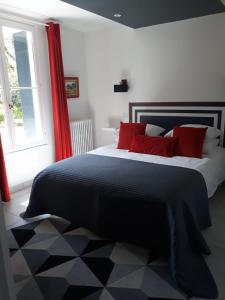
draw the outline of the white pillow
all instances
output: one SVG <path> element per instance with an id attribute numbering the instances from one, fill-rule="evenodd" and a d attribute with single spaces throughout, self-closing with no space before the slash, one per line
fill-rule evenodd
<path id="1" fill-rule="evenodd" d="M 114 144 L 118 144 L 119 140 L 119 128 L 115 128 L 114 131 Z"/>
<path id="2" fill-rule="evenodd" d="M 209 126 L 205 125 L 197 124 L 187 124 L 179 126 L 181 127 L 185 127 L 202 128 L 207 128 L 206 137 L 209 138 L 214 139 L 220 136 L 222 132 L 222 131 L 214 127 Z M 169 131 L 165 136 L 166 137 L 174 136 L 173 135 L 173 129 Z"/>
<path id="3" fill-rule="evenodd" d="M 171 130 L 164 135 L 164 137 L 172 137 L 173 135 L 173 129 Z"/>
<path id="4" fill-rule="evenodd" d="M 213 152 L 218 145 L 219 143 L 219 139 L 215 138 L 212 138 L 206 137 L 204 141 L 203 148 L 203 154 L 209 154 Z"/>
<path id="5" fill-rule="evenodd" d="M 145 132 L 146 137 L 147 136 L 158 136 L 165 131 L 165 128 L 163 128 L 159 126 L 151 124 L 147 124 Z"/>

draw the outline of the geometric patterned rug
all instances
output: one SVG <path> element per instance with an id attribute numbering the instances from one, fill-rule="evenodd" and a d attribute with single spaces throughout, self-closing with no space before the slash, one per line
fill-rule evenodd
<path id="1" fill-rule="evenodd" d="M 166 261 L 162 258 L 158 257 L 148 249 L 131 244 L 117 242 L 101 238 L 89 231 L 81 227 L 71 226 L 62 219 L 49 218 L 43 220 L 31 223 L 15 228 L 11 229 L 8 233 L 12 267 L 18 300 L 116 300 L 141 300 L 156 299 L 161 300 L 186 299 L 185 295 L 180 291 L 172 279 Z"/>

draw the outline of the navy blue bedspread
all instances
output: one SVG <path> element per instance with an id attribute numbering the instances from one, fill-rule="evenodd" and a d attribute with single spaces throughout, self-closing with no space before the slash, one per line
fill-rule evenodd
<path id="1" fill-rule="evenodd" d="M 199 172 L 185 168 L 155 164 L 117 158 L 87 154 L 56 163 L 39 173 L 34 180 L 29 205 L 23 217 L 28 218 L 43 214 L 50 214 L 62 217 L 96 232 L 101 235 L 120 240 L 142 244 L 168 256 L 172 275 L 181 289 L 190 296 L 196 296 L 204 298 L 216 298 L 218 292 L 213 278 L 202 254 L 210 254 L 210 251 L 202 235 L 200 230 L 211 225 L 209 212 L 207 191 L 205 181 Z"/>

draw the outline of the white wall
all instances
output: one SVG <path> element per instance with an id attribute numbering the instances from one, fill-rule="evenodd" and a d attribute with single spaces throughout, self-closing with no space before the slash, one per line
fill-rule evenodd
<path id="1" fill-rule="evenodd" d="M 37 39 L 38 45 L 38 70 L 40 74 L 40 91 L 41 111 L 44 123 L 44 128 L 46 140 L 45 144 L 41 146 L 28 149 L 11 153 L 5 155 L 6 166 L 10 190 L 13 191 L 20 189 L 29 185 L 37 173 L 47 166 L 53 162 L 54 156 L 52 129 L 51 95 L 50 88 L 49 68 L 47 47 L 47 43 L 46 34 L 44 28 L 37 28 L 38 40 Z"/>
<path id="2" fill-rule="evenodd" d="M 86 70 L 85 47 L 84 34 L 80 32 L 67 28 L 61 27 L 61 37 L 63 57 L 64 69 L 65 77 L 79 77 L 80 97 L 75 99 L 68 100 L 68 106 L 69 110 L 70 120 L 79 120 L 88 118 L 90 114 L 89 112 L 89 108 L 87 94 L 87 85 Z"/>
<path id="3" fill-rule="evenodd" d="M 125 29 L 86 34 L 86 48 L 89 100 L 90 108 L 95 120 L 95 132 L 96 146 L 102 145 L 111 142 L 112 138 L 108 132 L 103 132 L 100 128 L 110 126 L 118 126 L 120 120 L 128 115 L 128 103 L 133 101 L 225 101 L 225 13 L 209 16 L 149 27 L 137 30 Z M 113 93 L 113 84 L 124 78 L 129 80 L 130 88 L 129 93 Z"/>

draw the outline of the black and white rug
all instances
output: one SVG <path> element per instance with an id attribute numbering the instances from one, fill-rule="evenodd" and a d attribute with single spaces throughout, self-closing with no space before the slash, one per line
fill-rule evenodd
<path id="1" fill-rule="evenodd" d="M 12 267 L 16 286 L 17 300 L 116 300 L 179 299 L 185 299 L 185 295 L 181 293 L 171 278 L 166 262 L 147 249 L 130 244 L 115 242 L 106 239 L 102 239 L 86 229 L 77 227 L 72 227 L 60 219 L 50 218 L 31 223 L 12 229 L 8 232 L 9 238 Z"/>

